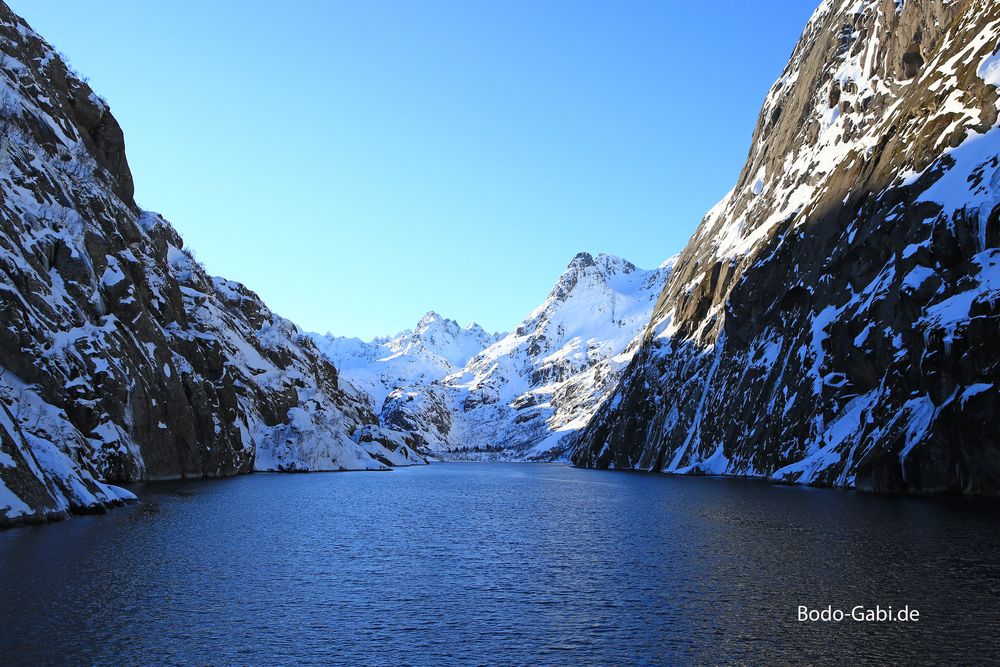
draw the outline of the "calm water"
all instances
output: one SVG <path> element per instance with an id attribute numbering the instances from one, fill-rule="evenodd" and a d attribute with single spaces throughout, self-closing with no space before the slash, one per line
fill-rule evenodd
<path id="1" fill-rule="evenodd" d="M 152 484 L 135 487 L 143 502 L 100 516 L 0 533 L 0 664 L 124 664 L 660 664 L 681 662 L 923 662 L 995 660 L 1000 649 L 996 625 L 1000 618 L 1000 507 L 997 503 L 876 497 L 847 492 L 771 486 L 763 483 L 580 470 L 557 465 L 453 463 L 381 473 L 258 475 L 227 480 Z M 921 620 L 912 624 L 797 623 L 796 605 L 876 605 L 918 608 Z"/>

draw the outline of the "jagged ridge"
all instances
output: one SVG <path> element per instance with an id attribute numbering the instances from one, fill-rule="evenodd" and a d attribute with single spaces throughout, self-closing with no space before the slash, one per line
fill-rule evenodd
<path id="1" fill-rule="evenodd" d="M 620 374 L 638 346 L 637 338 L 650 316 L 652 306 L 669 273 L 671 262 L 651 271 L 639 269 L 626 260 L 608 255 L 581 253 L 573 259 L 544 302 L 507 335 L 485 337 L 476 326 L 462 331 L 455 322 L 431 315 L 420 323 L 414 335 L 407 332 L 388 341 L 378 340 L 371 346 L 359 347 L 357 340 L 328 338 L 318 341 L 350 378 L 374 394 L 384 429 L 398 434 L 409 446 L 450 458 L 552 459 L 563 455 L 565 438 L 583 426 L 615 385 Z M 454 350 L 450 360 L 444 350 Z"/>

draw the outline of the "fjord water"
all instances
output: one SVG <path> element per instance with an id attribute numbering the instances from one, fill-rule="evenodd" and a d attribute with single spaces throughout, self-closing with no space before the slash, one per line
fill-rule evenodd
<path id="1" fill-rule="evenodd" d="M 381 473 L 254 475 L 235 479 L 151 484 L 133 487 L 143 501 L 107 514 L 0 533 L 0 662 L 7 664 L 660 664 L 697 661 L 808 662 L 977 662 L 996 658 L 1000 584 L 1000 505 L 987 501 L 884 497 L 842 491 L 774 486 L 757 482 L 584 470 L 551 464 L 448 463 Z M 816 608 L 878 605 L 919 609 L 916 623 L 799 623 L 795 619 L 798 604 Z"/>

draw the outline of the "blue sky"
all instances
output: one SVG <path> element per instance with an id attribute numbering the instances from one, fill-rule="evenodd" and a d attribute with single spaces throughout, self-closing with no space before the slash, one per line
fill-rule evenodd
<path id="1" fill-rule="evenodd" d="M 704 213 L 732 186 L 742 165 L 763 96 L 783 67 L 817 0 L 688 2 L 478 1 L 255 2 L 12 0 L 8 3 L 50 41 L 111 105 L 123 127 L 139 205 L 165 214 L 212 273 L 247 283 L 276 311 L 307 329 L 366 338 L 411 327 L 427 309 L 493 330 L 508 330 L 541 301 L 574 254 L 581 251 L 615 253 L 649 269 L 682 248 Z"/>

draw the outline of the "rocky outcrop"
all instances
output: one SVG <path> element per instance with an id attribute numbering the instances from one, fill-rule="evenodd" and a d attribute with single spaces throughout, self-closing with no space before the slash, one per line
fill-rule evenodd
<path id="1" fill-rule="evenodd" d="M 734 189 L 703 219 L 661 294 L 641 348 L 617 390 L 574 444 L 577 465 L 763 477 L 785 482 L 840 486 L 888 492 L 994 494 L 1000 491 L 1000 350 L 996 343 L 1000 334 L 1000 132 L 998 114 L 1000 4 L 981 0 L 827 1 L 816 10 L 784 71 L 767 96 L 753 136 L 748 159 Z"/>
<path id="2" fill-rule="evenodd" d="M 0 3 L 0 309 L 0 526 L 102 509 L 131 495 L 107 482 L 170 477 L 230 475 L 258 470 L 361 469 L 422 460 L 387 438 L 359 438 L 378 424 L 368 398 L 341 386 L 336 369 L 294 325 L 274 314 L 243 285 L 207 275 L 166 220 L 136 207 L 121 128 L 103 102 L 24 21 Z"/>

